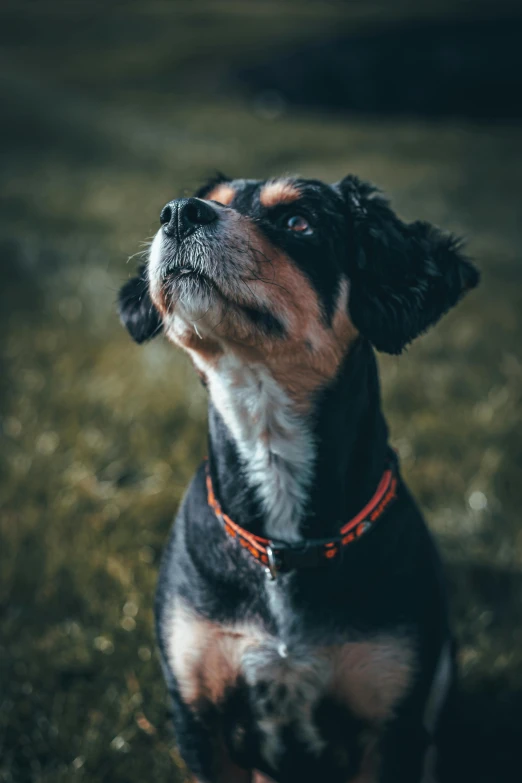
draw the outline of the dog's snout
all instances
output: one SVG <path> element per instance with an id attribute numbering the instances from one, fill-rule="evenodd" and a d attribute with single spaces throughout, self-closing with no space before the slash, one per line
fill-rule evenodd
<path id="1" fill-rule="evenodd" d="M 165 205 L 160 216 L 160 221 L 163 226 L 163 232 L 169 236 L 177 236 L 178 240 L 180 241 L 194 232 L 197 228 L 214 222 L 218 217 L 217 211 L 208 203 L 200 199 L 194 198 L 180 199 L 172 201 Z"/>

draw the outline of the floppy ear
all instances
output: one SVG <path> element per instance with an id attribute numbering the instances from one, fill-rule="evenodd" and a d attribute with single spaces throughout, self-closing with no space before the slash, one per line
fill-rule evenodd
<path id="1" fill-rule="evenodd" d="M 194 195 L 196 198 L 200 198 L 204 199 L 207 195 L 219 185 L 228 183 L 233 180 L 221 172 L 217 171 L 213 177 L 212 177 L 203 185 L 196 191 Z"/>
<path id="2" fill-rule="evenodd" d="M 146 265 L 142 264 L 139 269 L 139 274 L 124 284 L 120 290 L 118 307 L 121 322 L 128 330 L 133 339 L 140 344 L 159 334 L 162 330 L 162 322 L 159 314 L 151 300 L 146 272 Z"/>
<path id="3" fill-rule="evenodd" d="M 386 201 L 375 188 L 353 176 L 348 176 L 335 186 L 346 202 L 352 225 L 353 244 L 350 250 L 348 264 L 351 283 L 349 306 L 351 318 L 356 327 L 378 350 L 397 354 L 416 337 L 438 321 L 466 292 L 478 284 L 479 272 L 461 252 L 461 241 L 425 222 L 403 223 L 393 212 Z"/>

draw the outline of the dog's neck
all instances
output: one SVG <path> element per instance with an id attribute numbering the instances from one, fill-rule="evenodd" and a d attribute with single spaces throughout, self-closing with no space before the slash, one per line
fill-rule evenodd
<path id="1" fill-rule="evenodd" d="M 232 364 L 227 370 L 233 377 L 233 384 L 222 367 L 218 377 L 208 379 L 211 398 L 209 410 L 209 461 L 212 480 L 222 508 L 237 524 L 253 533 L 289 542 L 332 535 L 364 506 L 374 493 L 385 465 L 387 450 L 387 428 L 381 410 L 377 367 L 372 348 L 360 338 L 352 348 L 334 382 L 317 396 L 310 414 L 304 416 L 296 414 L 287 397 L 280 392 L 270 376 L 264 377 L 262 371 L 248 366 L 238 380 L 238 368 Z"/>

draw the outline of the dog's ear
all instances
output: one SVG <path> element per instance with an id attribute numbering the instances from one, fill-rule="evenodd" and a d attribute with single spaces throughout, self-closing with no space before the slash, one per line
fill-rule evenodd
<path id="1" fill-rule="evenodd" d="M 344 199 L 348 209 L 353 243 L 350 248 L 347 261 L 348 271 L 351 282 L 349 306 L 352 320 L 357 329 L 380 351 L 397 354 L 416 337 L 438 321 L 466 292 L 478 284 L 479 272 L 462 253 L 460 240 L 424 222 L 404 223 L 393 212 L 386 201 L 375 188 L 353 176 L 349 176 L 334 186 Z"/>
<path id="2" fill-rule="evenodd" d="M 121 322 L 128 330 L 133 339 L 139 344 L 151 339 L 162 331 L 162 320 L 150 297 L 145 263 L 139 269 L 139 274 L 123 285 L 119 293 L 118 308 Z"/>
<path id="3" fill-rule="evenodd" d="M 194 195 L 196 198 L 200 198 L 204 199 L 212 190 L 216 189 L 219 185 L 228 183 L 233 180 L 221 172 L 217 171 L 214 176 L 210 178 L 196 191 Z"/>

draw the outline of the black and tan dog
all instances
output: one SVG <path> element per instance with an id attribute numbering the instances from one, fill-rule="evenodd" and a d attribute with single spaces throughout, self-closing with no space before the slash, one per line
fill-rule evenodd
<path id="1" fill-rule="evenodd" d="M 197 472 L 182 505 L 163 562 L 157 596 L 157 626 L 164 671 L 173 701 L 174 724 L 181 753 L 197 782 L 246 783 L 250 780 L 406 783 L 432 780 L 436 745 L 447 713 L 454 668 L 443 581 L 438 556 L 422 517 L 400 477 L 381 409 L 377 369 L 373 348 L 395 354 L 434 323 L 479 281 L 476 269 L 460 254 L 458 242 L 425 223 L 400 221 L 375 189 L 350 175 L 334 186 L 294 177 L 263 182 L 215 178 L 193 198 L 174 200 L 164 207 L 147 266 L 121 290 L 120 317 L 138 343 L 161 332 L 187 352 L 209 391 L 209 459 Z"/>

